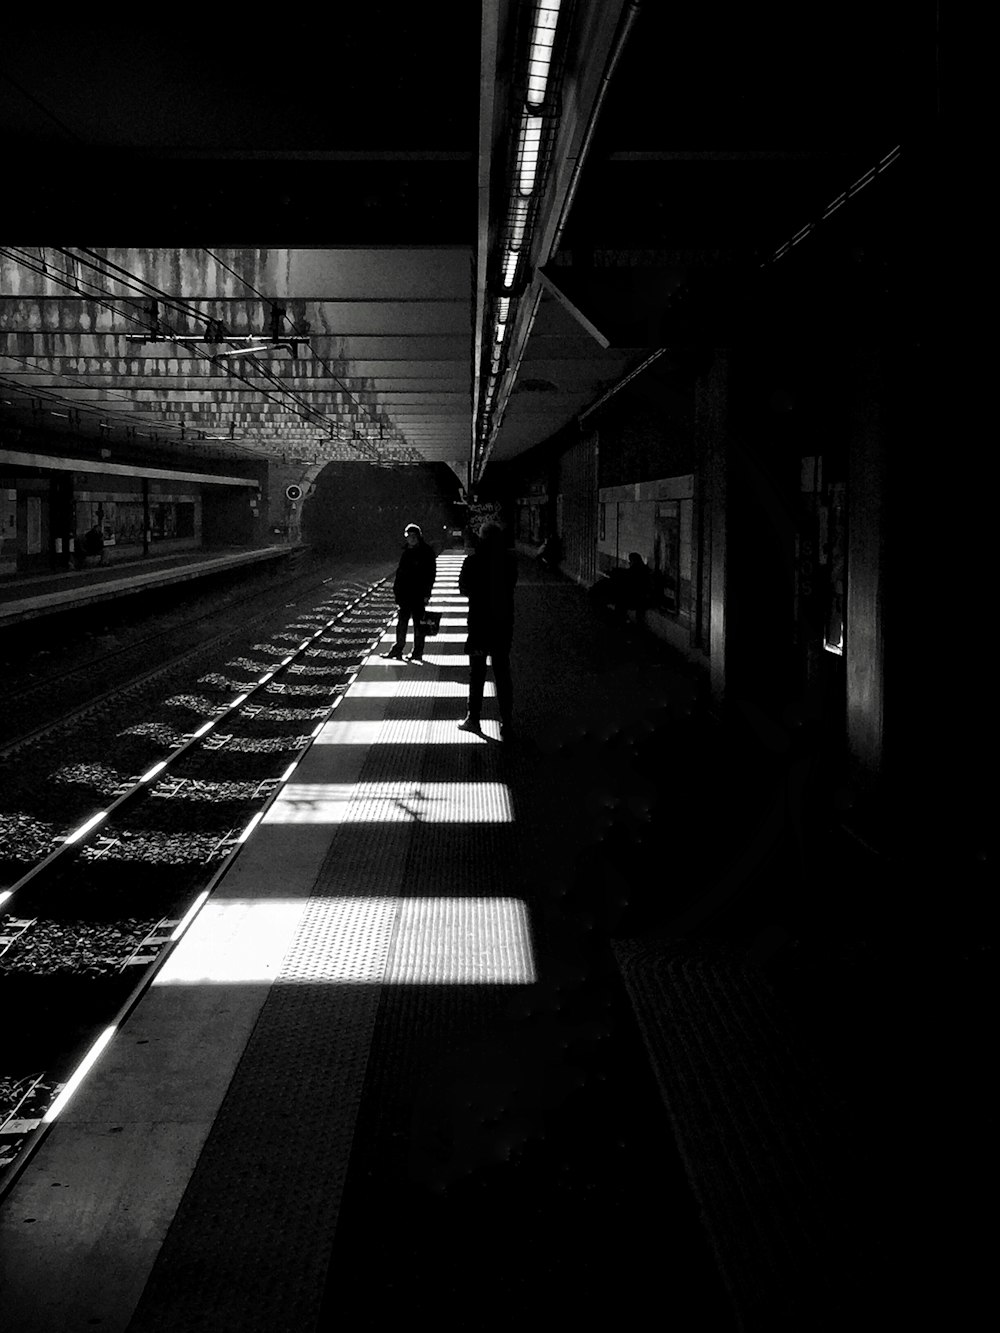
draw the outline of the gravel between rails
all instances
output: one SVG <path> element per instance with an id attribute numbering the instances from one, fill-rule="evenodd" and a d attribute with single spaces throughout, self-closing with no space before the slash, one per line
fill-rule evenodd
<path id="1" fill-rule="evenodd" d="M 43 738 L 49 727 L 61 728 L 78 711 L 82 713 L 147 675 L 159 675 L 175 661 L 179 667 L 192 653 L 212 651 L 223 644 L 244 639 L 249 625 L 267 626 L 272 616 L 309 599 L 328 584 L 371 583 L 386 571 L 384 567 L 349 565 L 331 574 L 330 567 L 314 558 L 307 570 L 279 580 L 272 575 L 252 578 L 249 593 L 244 585 L 196 593 L 186 604 L 163 611 L 154 603 L 142 620 L 110 603 L 93 612 L 93 619 L 113 621 L 98 630 L 70 629 L 60 636 L 58 629 L 68 617 L 54 618 L 43 632 L 33 628 L 30 648 L 21 632 L 8 630 L 0 666 L 4 681 L 5 708 L 0 711 L 0 758 L 4 758 Z M 77 624 L 79 612 L 68 618 Z"/>
<path id="2" fill-rule="evenodd" d="M 0 1176 L 21 1150 L 2 1126 L 40 1115 L 101 1025 L 107 1023 L 136 984 L 138 969 L 128 960 L 148 953 L 143 944 L 160 923 L 177 919 L 232 852 L 236 835 L 271 796 L 293 753 L 301 751 L 390 617 L 390 598 L 384 584 L 309 650 L 284 679 L 271 680 L 205 747 L 185 754 L 126 821 L 102 829 L 52 882 L 16 895 L 16 915 L 0 915 L 0 1013 L 20 1015 L 17 1039 L 6 1043 L 0 1062 Z M 127 690 L 20 751 L 15 777 L 1 797 L 0 832 L 5 849 L 0 869 L 10 884 L 52 849 L 68 829 L 100 808 L 138 774 L 167 755 L 200 721 L 219 715 L 238 694 L 260 681 L 250 671 L 278 671 L 280 659 L 360 594 L 361 581 L 333 579 L 307 606 L 283 606 L 265 624 L 246 624 L 243 640 L 190 655 L 143 688 Z"/>

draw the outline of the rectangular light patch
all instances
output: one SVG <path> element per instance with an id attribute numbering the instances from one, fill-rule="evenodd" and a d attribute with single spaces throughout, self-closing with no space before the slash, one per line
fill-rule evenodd
<path id="1" fill-rule="evenodd" d="M 406 697 L 423 697 L 459 698 L 468 699 L 468 685 L 460 681 L 437 680 L 428 677 L 414 680 L 413 676 L 406 676 L 405 680 L 408 688 Z M 387 679 L 375 680 L 357 680 L 350 688 L 348 695 L 349 699 L 364 698 L 393 698 L 400 697 L 399 673 Z M 491 679 L 487 679 L 484 692 L 486 697 L 495 697 L 495 685 Z"/>
<path id="2" fill-rule="evenodd" d="M 527 908 L 522 900 L 506 898 L 403 898 L 399 903 L 393 946 L 385 979 L 390 984 L 531 984 L 536 979 Z"/>
<path id="3" fill-rule="evenodd" d="M 289 945 L 305 909 L 307 899 L 249 899 L 208 900 L 155 977 L 152 985 L 193 984 L 271 983 L 278 976 Z"/>
<path id="4" fill-rule="evenodd" d="M 456 719 L 400 719 L 344 721 L 333 720 L 325 724 L 315 741 L 315 745 L 407 745 L 485 743 L 482 736 L 459 730 Z"/>
<path id="5" fill-rule="evenodd" d="M 207 906 L 156 977 L 152 985 L 310 984 L 531 984 L 537 979 L 527 908 L 522 900 L 505 898 L 425 898 L 347 895 L 323 900 L 227 900 Z"/>
<path id="6" fill-rule="evenodd" d="M 323 784 L 287 783 L 264 817 L 261 824 L 426 823 L 505 823 L 514 821 L 509 788 L 503 783 L 467 783 L 388 781 L 367 783 Z"/>

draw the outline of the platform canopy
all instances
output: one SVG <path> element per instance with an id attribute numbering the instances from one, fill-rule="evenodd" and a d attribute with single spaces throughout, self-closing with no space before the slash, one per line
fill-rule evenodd
<path id="1" fill-rule="evenodd" d="M 7 198 L 0 255 L 0 427 L 4 440 L 47 430 L 192 454 L 259 454 L 296 461 L 445 462 L 474 481 L 490 461 L 510 460 L 565 428 L 655 352 L 704 338 L 723 292 L 743 289 L 757 271 L 800 254 L 928 155 L 938 130 L 934 5 L 849 1 L 833 10 L 782 3 L 765 11 L 598 0 L 459 0 L 427 10 L 375 1 L 328 8 L 276 33 L 230 15 L 156 24 L 8 23 L 0 72 L 0 128 Z"/>

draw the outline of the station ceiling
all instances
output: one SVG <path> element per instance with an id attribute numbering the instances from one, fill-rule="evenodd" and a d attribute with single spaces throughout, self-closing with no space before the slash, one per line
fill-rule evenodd
<path id="1" fill-rule="evenodd" d="M 545 441 L 679 331 L 665 318 L 711 277 L 779 262 L 836 210 L 843 217 L 927 152 L 938 132 L 936 7 L 929 3 L 770 5 L 767 10 L 602 0 L 562 0 L 546 105 L 544 144 L 521 265 L 511 290 L 500 279 L 535 5 L 529 0 L 485 0 L 406 8 L 372 1 L 304 14 L 295 28 L 240 14 L 142 27 L 64 22 L 8 27 L 0 60 L 0 135 L 8 178 L 0 261 L 0 430 L 5 441 L 43 425 L 120 443 L 147 440 L 182 455 L 259 454 L 300 461 L 447 462 L 464 479 Z M 510 298 L 502 361 L 492 360 L 499 297 Z"/>

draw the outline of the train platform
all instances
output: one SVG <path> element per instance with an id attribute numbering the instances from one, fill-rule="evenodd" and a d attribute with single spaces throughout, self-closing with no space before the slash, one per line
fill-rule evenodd
<path id="1" fill-rule="evenodd" d="M 371 655 L 227 873 L 66 1106 L 0 1208 L 0 1305 L 17 1333 L 310 1330 L 432 1322 L 443 1329 L 636 1325 L 655 1315 L 677 1330 L 869 1328 L 880 1312 L 874 1284 L 889 1256 L 870 1235 L 869 1142 L 765 971 L 794 860 L 782 846 L 783 791 L 775 774 L 720 743 L 689 667 L 637 633 L 602 623 L 578 586 L 521 559 L 513 658 L 516 737 L 501 742 L 489 681 L 483 735 L 458 731 L 466 699 L 465 604 L 456 587 L 461 551 L 441 555 L 432 607 L 443 614 L 422 666 Z M 755 901 L 735 929 L 717 929 L 723 903 L 738 923 L 740 894 Z"/>
<path id="2" fill-rule="evenodd" d="M 282 545 L 257 548 L 237 547 L 190 551 L 171 555 L 116 562 L 60 572 L 21 573 L 0 577 L 0 627 L 19 623 L 185 582 L 289 558 L 295 548 Z"/>

